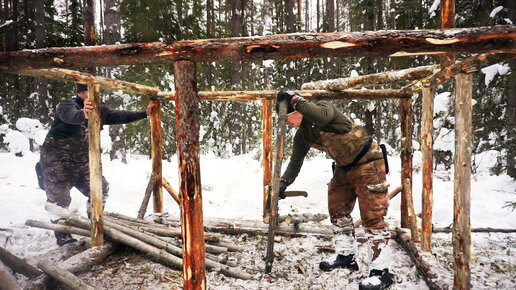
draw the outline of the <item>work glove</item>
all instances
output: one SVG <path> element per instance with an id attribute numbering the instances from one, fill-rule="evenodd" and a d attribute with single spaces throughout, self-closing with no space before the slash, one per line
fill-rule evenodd
<path id="1" fill-rule="evenodd" d="M 277 95 L 277 102 L 276 109 L 277 113 L 279 111 L 279 107 L 278 104 L 282 101 L 287 100 L 287 105 L 288 103 L 287 110 L 287 114 L 289 114 L 295 111 L 295 110 L 292 104 L 292 99 L 295 97 L 299 96 L 298 94 L 292 91 L 288 90 L 286 91 L 280 91 Z"/>
<path id="2" fill-rule="evenodd" d="M 287 184 L 285 180 L 281 180 L 280 182 L 279 189 L 279 200 L 285 199 L 286 197 L 284 193 L 285 192 L 288 185 Z"/>

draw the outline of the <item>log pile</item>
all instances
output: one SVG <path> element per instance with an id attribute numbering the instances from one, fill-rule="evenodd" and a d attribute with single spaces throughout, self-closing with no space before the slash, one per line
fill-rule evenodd
<path id="1" fill-rule="evenodd" d="M 175 228 L 139 219 L 127 217 L 119 214 L 105 213 L 104 218 L 104 232 L 107 239 L 113 242 L 123 244 L 133 248 L 147 255 L 152 259 L 181 272 L 183 263 L 182 258 L 181 242 L 170 238 L 172 237 L 181 238 L 181 232 Z M 214 269 L 227 276 L 246 280 L 254 278 L 250 274 L 226 264 L 224 258 L 220 258 L 215 254 L 225 253 L 229 251 L 240 251 L 240 248 L 222 240 L 218 236 L 207 234 L 204 239 L 211 244 L 206 244 L 206 265 L 208 269 Z M 47 210 L 61 217 L 65 220 L 66 225 L 56 225 L 48 223 L 29 220 L 25 223 L 30 226 L 61 231 L 85 236 L 89 236 L 90 221 L 85 218 L 56 206 L 47 205 Z"/>

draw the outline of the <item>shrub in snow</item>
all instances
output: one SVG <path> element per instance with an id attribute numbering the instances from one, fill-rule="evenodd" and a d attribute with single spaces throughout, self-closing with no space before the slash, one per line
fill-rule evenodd
<path id="1" fill-rule="evenodd" d="M 9 152 L 19 155 L 23 156 L 25 154 L 30 151 L 29 141 L 27 137 L 19 131 L 13 130 L 11 130 L 5 134 L 4 142 L 8 145 Z"/>
<path id="2" fill-rule="evenodd" d="M 22 117 L 17 120 L 16 124 L 16 128 L 22 132 L 25 136 L 29 138 L 34 139 L 36 132 L 40 131 L 43 127 L 40 121 L 35 119 L 25 118 Z"/>

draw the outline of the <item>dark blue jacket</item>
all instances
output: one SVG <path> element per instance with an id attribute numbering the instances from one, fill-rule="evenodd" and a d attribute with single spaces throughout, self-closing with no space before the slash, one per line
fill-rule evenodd
<path id="1" fill-rule="evenodd" d="M 58 106 L 54 121 L 48 135 L 56 139 L 61 139 L 76 136 L 79 132 L 80 128 L 82 124 L 87 124 L 87 120 L 84 116 L 83 107 L 84 109 L 84 102 L 80 97 L 76 96 L 75 98 L 63 100 Z M 122 124 L 133 122 L 147 117 L 146 111 L 137 112 L 122 110 L 112 110 L 102 105 L 100 109 L 101 113 L 101 125 Z"/>

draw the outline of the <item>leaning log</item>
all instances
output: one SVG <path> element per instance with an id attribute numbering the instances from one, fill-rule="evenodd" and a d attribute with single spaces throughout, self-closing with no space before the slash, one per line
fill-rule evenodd
<path id="1" fill-rule="evenodd" d="M 157 181 L 157 176 L 153 173 L 150 178 L 140 207 L 137 218 L 139 219 L 143 219 L 145 215 L 148 205 L 154 186 Z"/>
<path id="2" fill-rule="evenodd" d="M 71 273 L 57 266 L 57 264 L 49 260 L 42 260 L 37 263 L 38 267 L 47 274 L 72 289 L 83 290 L 90 290 L 97 289 L 90 285 L 89 285 Z"/>
<path id="3" fill-rule="evenodd" d="M 4 263 L 4 264 L 15 272 L 23 275 L 29 278 L 34 278 L 42 274 L 38 269 L 22 259 L 19 258 L 5 249 L 0 246 L 0 261 Z"/>
<path id="4" fill-rule="evenodd" d="M 304 90 L 325 90 L 340 91 L 348 89 L 360 88 L 370 86 L 389 84 L 400 82 L 405 83 L 412 81 L 421 79 L 433 73 L 439 66 L 434 65 L 412 68 L 396 71 L 390 71 L 381 73 L 352 77 L 334 79 L 317 81 L 305 83 L 300 87 Z"/>
<path id="5" fill-rule="evenodd" d="M 14 275 L 11 273 L 9 268 L 1 261 L 0 262 L 0 289 L 3 290 L 20 290 L 22 289 L 18 283 Z"/>
<path id="6" fill-rule="evenodd" d="M 428 252 L 423 252 L 419 250 L 419 245 L 410 240 L 407 234 L 402 229 L 396 228 L 396 240 L 405 250 L 407 252 L 426 282 L 430 289 L 441 289 L 446 290 L 451 288 L 452 277 L 446 269 L 440 265 L 435 256 Z"/>
<path id="7" fill-rule="evenodd" d="M 179 204 L 180 204 L 180 199 L 179 194 L 175 191 L 164 177 L 162 179 L 162 185 L 176 202 Z"/>
<path id="8" fill-rule="evenodd" d="M 452 53 L 516 52 L 516 25 L 506 25 L 504 26 L 484 27 L 441 30 L 392 30 L 357 32 L 313 33 L 303 33 L 248 37 L 192 40 L 178 41 L 167 43 L 160 42 L 111 45 L 88 47 L 52 48 L 6 52 L 0 53 L 0 72 L 31 68 L 45 68 L 58 67 L 62 68 L 129 65 L 156 63 L 170 63 L 180 60 L 188 60 L 198 62 L 249 60 L 282 59 L 321 57 L 396 56 Z"/>

